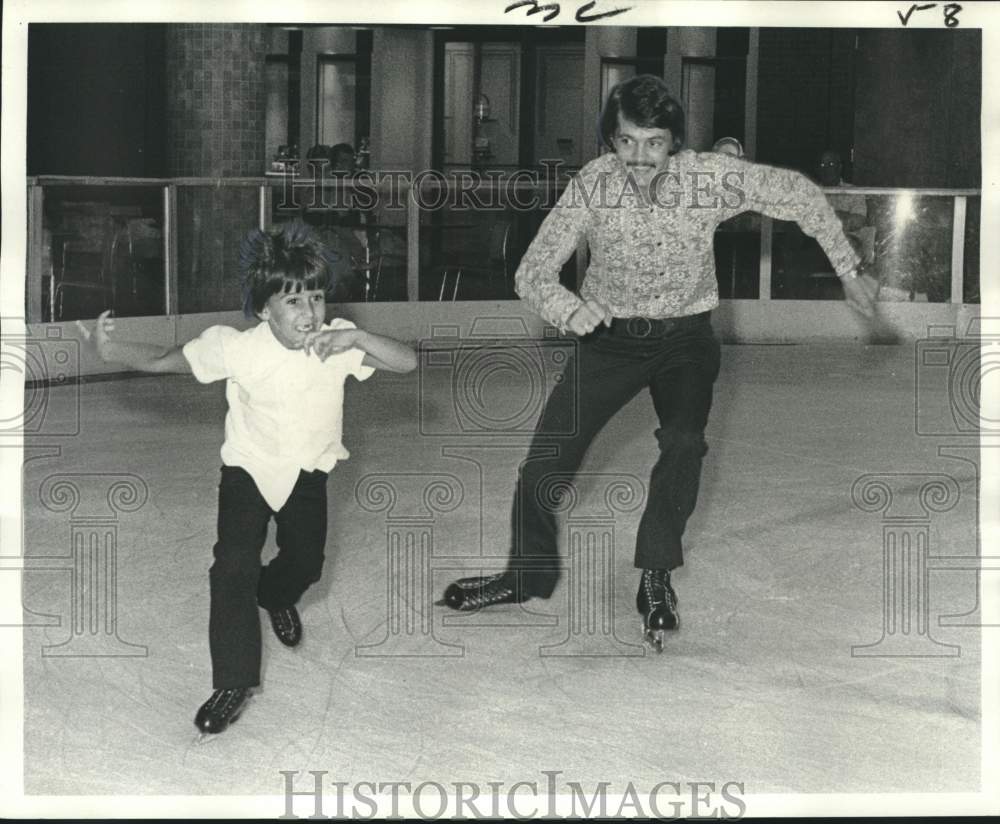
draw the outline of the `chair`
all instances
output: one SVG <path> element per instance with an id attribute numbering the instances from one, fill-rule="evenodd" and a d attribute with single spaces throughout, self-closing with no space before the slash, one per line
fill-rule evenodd
<path id="1" fill-rule="evenodd" d="M 449 275 L 454 273 L 454 284 L 452 288 L 451 300 L 456 300 L 462 274 L 479 275 L 486 274 L 491 288 L 496 274 L 500 273 L 506 292 L 509 287 L 509 262 L 512 225 L 510 220 L 503 220 L 493 224 L 490 228 L 487 244 L 487 256 L 485 261 L 480 257 L 461 260 L 440 267 L 442 272 L 441 283 L 438 300 L 444 300 Z"/>
<path id="2" fill-rule="evenodd" d="M 405 271 L 406 261 L 405 244 L 395 232 L 405 227 L 388 224 L 369 224 L 355 229 L 353 233 L 360 247 L 360 252 L 351 256 L 351 261 L 355 272 L 361 276 L 364 290 L 363 300 L 367 302 L 377 300 L 383 271 L 388 269 L 388 275 L 391 280 L 390 287 L 397 286 L 396 276 Z"/>
<path id="3" fill-rule="evenodd" d="M 114 306 L 115 286 L 110 274 L 113 238 L 113 223 L 108 219 L 84 234 L 78 234 L 63 242 L 58 273 L 54 277 L 55 285 L 52 301 L 54 312 L 53 320 L 64 320 L 64 297 L 67 289 L 81 291 L 85 293 L 96 293 L 104 298 L 104 306 L 109 307 Z"/>
<path id="4" fill-rule="evenodd" d="M 363 228 L 355 230 L 355 234 L 362 247 L 362 254 L 358 256 L 352 256 L 352 263 L 356 272 L 362 276 L 364 291 L 363 300 L 367 302 L 374 300 L 376 295 L 380 278 L 383 258 L 379 251 L 380 231 Z"/>
<path id="5" fill-rule="evenodd" d="M 162 273 L 163 249 L 163 233 L 152 218 L 134 218 L 126 221 L 124 226 L 116 232 L 111 249 L 111 278 L 117 284 L 116 276 L 120 273 L 118 262 L 124 255 L 125 271 L 128 281 L 130 302 L 134 309 L 139 300 L 140 292 L 139 283 L 152 267 Z M 119 310 L 125 311 L 124 307 L 115 307 Z M 143 289 L 142 294 L 146 295 L 148 290 Z"/>

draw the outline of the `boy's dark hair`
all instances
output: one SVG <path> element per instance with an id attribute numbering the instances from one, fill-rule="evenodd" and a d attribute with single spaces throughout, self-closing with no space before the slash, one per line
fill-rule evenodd
<path id="1" fill-rule="evenodd" d="M 682 106 L 670 93 L 664 82 L 654 75 L 642 74 L 631 78 L 616 85 L 609 94 L 600 118 L 600 135 L 607 148 L 614 149 L 613 139 L 618 129 L 619 114 L 641 128 L 669 129 L 673 138 L 673 145 L 669 154 L 675 154 L 682 147 L 685 137 L 685 118 Z"/>
<path id="2" fill-rule="evenodd" d="M 258 316 L 271 296 L 275 294 L 317 289 L 327 290 L 330 285 L 330 265 L 340 257 L 325 245 L 312 228 L 299 219 L 265 231 L 257 229 L 249 232 L 242 241 L 240 253 L 240 269 L 243 281 L 244 313 L 247 318 Z"/>

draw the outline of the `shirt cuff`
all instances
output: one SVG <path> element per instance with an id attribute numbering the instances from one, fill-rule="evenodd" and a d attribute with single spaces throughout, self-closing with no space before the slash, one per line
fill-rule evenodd
<path id="1" fill-rule="evenodd" d="M 585 302 L 578 296 L 570 292 L 564 304 L 559 307 L 559 311 L 549 320 L 564 335 L 567 331 L 567 326 L 569 321 L 572 316 Z"/>
<path id="2" fill-rule="evenodd" d="M 859 276 L 859 267 L 862 263 L 860 258 L 849 245 L 844 256 L 836 262 L 835 269 L 838 276 L 841 280 L 853 280 Z"/>

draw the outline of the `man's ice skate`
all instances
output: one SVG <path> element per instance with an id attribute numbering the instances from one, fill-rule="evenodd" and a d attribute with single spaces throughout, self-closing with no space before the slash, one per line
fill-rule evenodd
<path id="1" fill-rule="evenodd" d="M 668 570 L 651 570 L 647 569 L 642 572 L 636 599 L 637 608 L 643 619 L 643 641 L 658 652 L 662 652 L 664 631 L 677 629 L 679 625 L 679 616 L 677 610 L 677 598 L 670 582 L 670 574 Z"/>
<path id="2" fill-rule="evenodd" d="M 454 582 L 447 587 L 442 598 L 435 603 L 462 611 L 470 611 L 497 604 L 512 603 L 519 603 L 527 599 L 519 591 L 516 583 L 510 580 L 506 573 L 499 573 L 492 575 L 463 578 Z"/>
<path id="3" fill-rule="evenodd" d="M 200 732 L 199 741 L 203 741 L 211 735 L 221 733 L 239 718 L 252 692 L 252 688 L 232 688 L 215 690 L 210 698 L 200 707 L 194 722 Z"/>

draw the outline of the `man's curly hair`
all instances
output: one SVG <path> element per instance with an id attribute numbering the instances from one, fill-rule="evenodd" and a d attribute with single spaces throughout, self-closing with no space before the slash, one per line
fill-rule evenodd
<path id="1" fill-rule="evenodd" d="M 614 139 L 619 127 L 619 116 L 643 129 L 654 128 L 670 130 L 673 141 L 669 154 L 674 154 L 682 149 L 686 132 L 684 111 L 679 101 L 670 95 L 668 88 L 662 79 L 653 75 L 644 74 L 635 76 L 613 87 L 603 108 L 599 122 L 599 130 L 602 141 L 609 149 L 614 150 Z"/>

